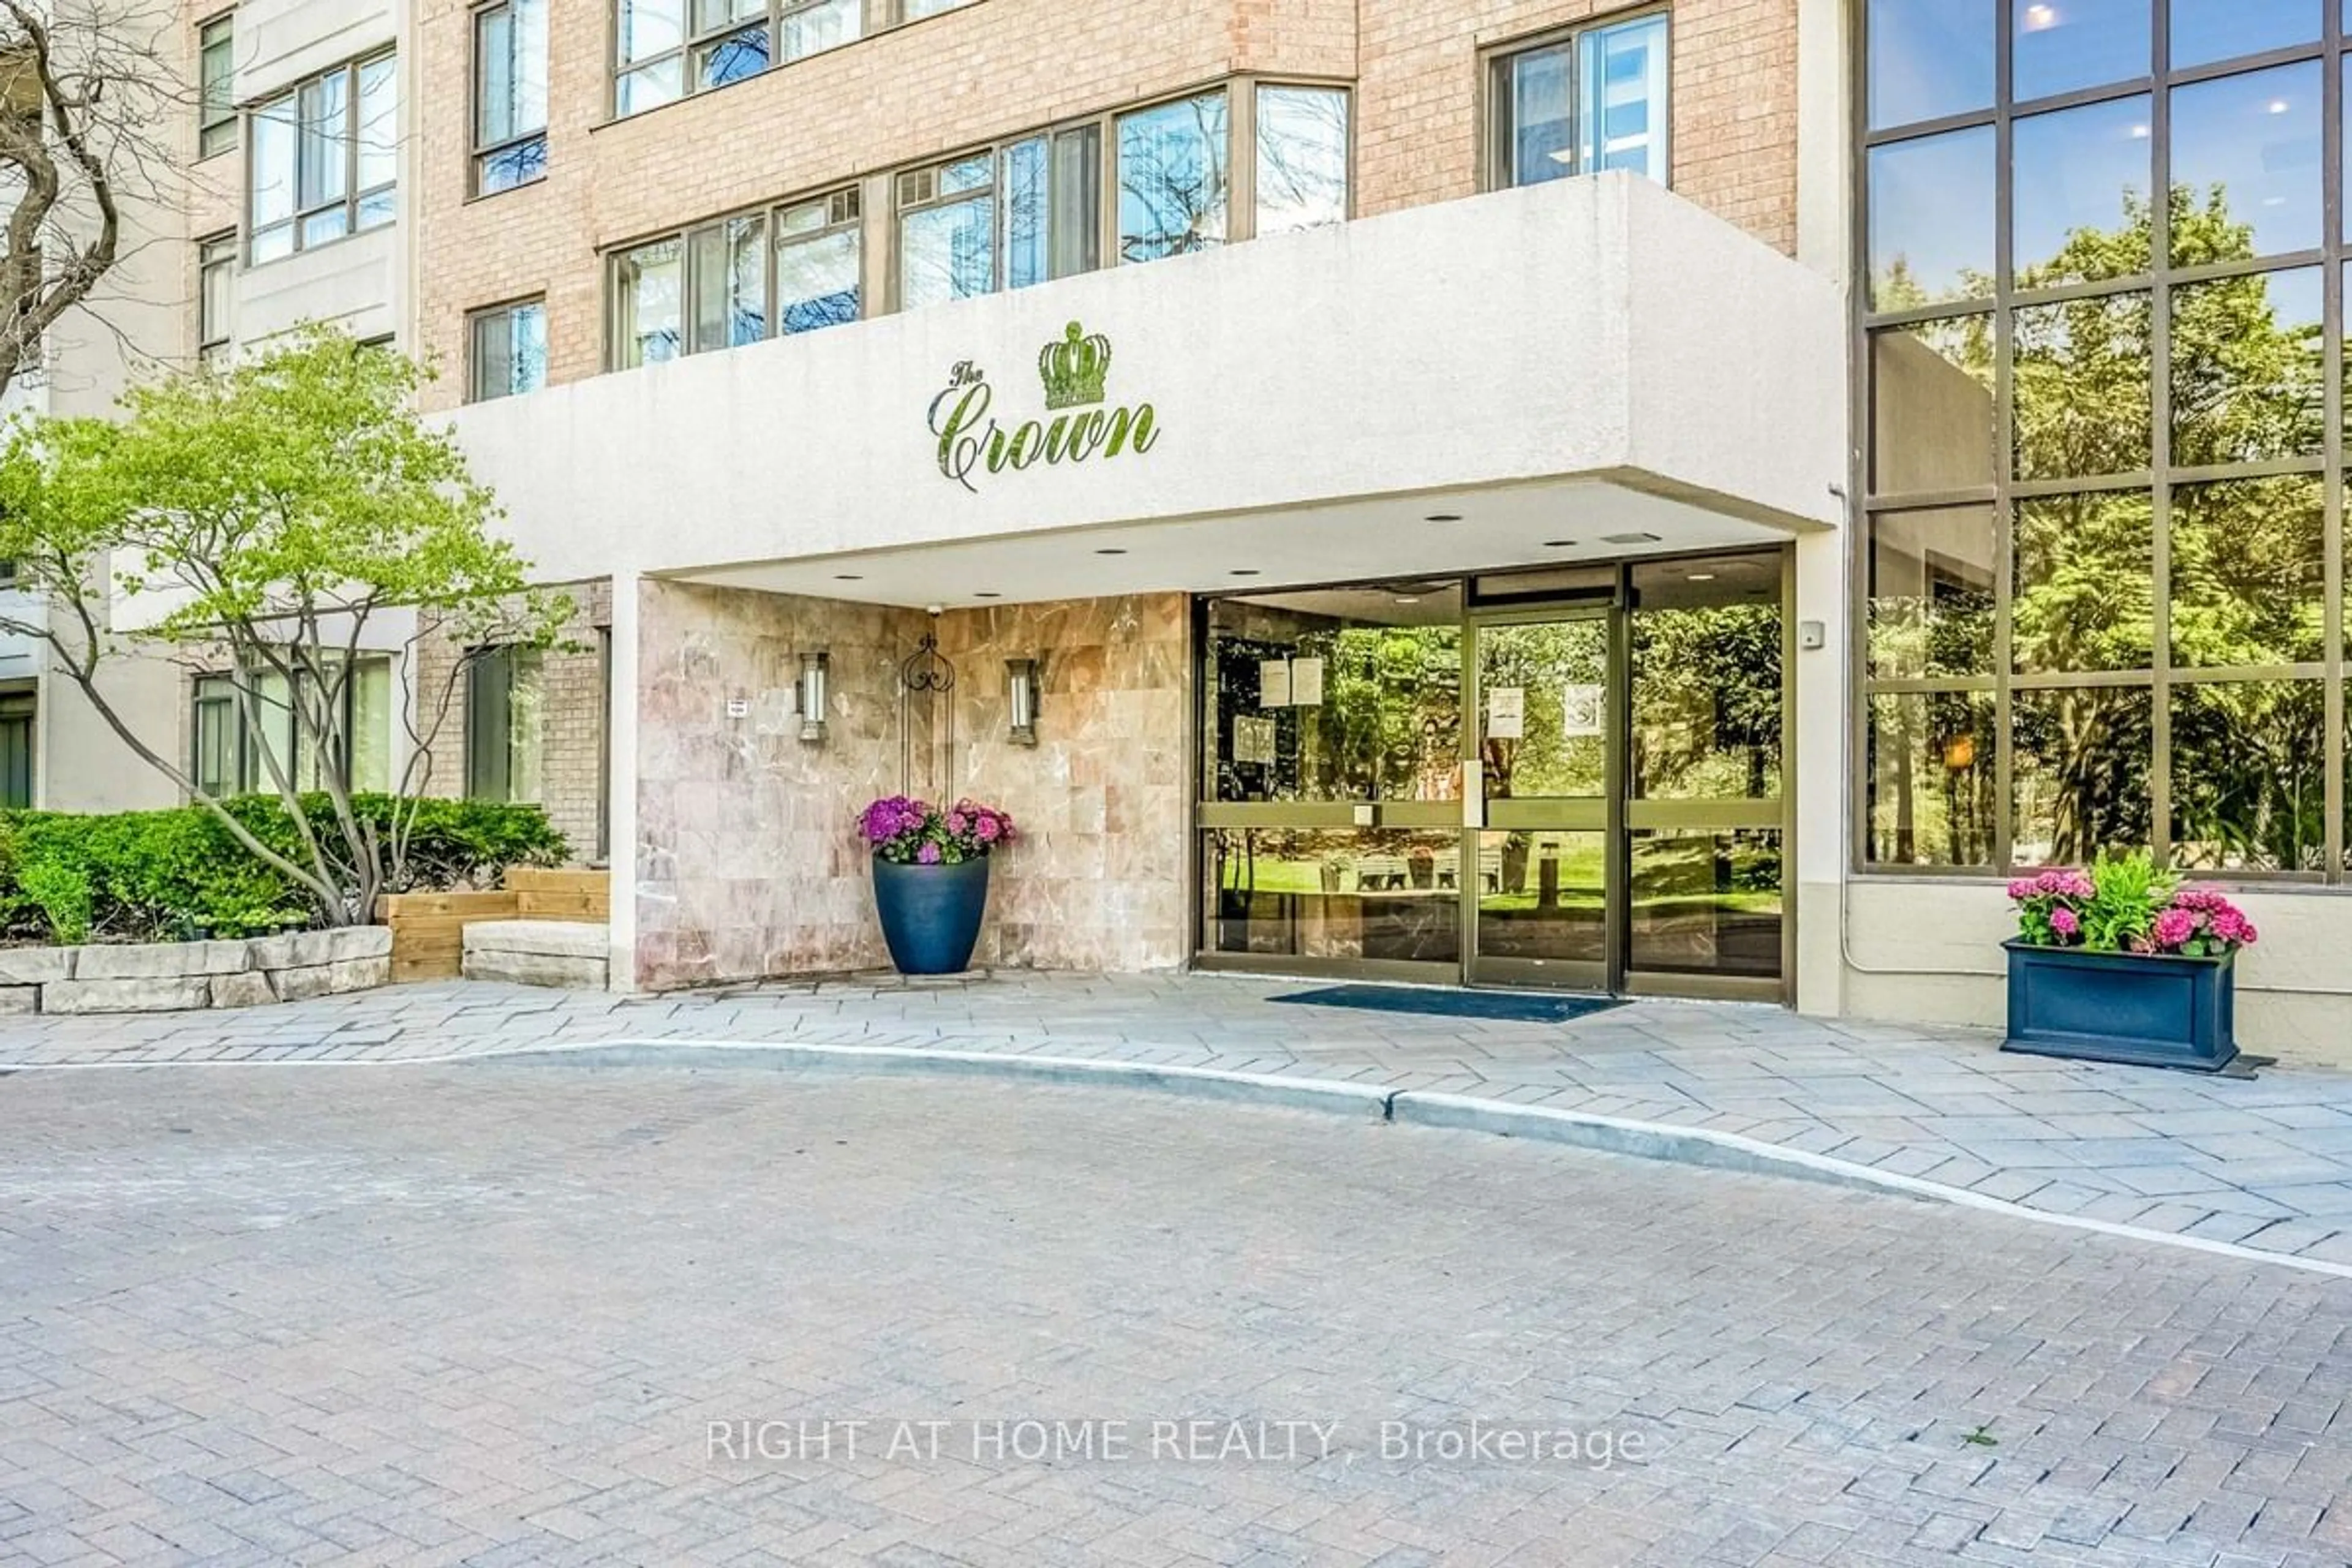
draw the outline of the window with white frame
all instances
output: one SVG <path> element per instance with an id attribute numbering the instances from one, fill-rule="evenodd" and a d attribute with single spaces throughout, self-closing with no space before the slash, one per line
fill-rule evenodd
<path id="1" fill-rule="evenodd" d="M 855 41 L 866 33 L 866 0 L 617 0 L 614 115 L 625 118 L 692 93 L 711 89 L 759 74 L 773 61 L 792 61 Z"/>
<path id="2" fill-rule="evenodd" d="M 204 22 L 199 30 L 200 77 L 198 156 L 205 159 L 234 149 L 237 143 L 237 115 L 235 104 L 234 16 L 224 15 Z"/>
<path id="3" fill-rule="evenodd" d="M 611 263 L 611 338 L 608 361 L 616 370 L 858 320 L 863 264 L 858 190 L 848 187 L 774 208 L 728 216 L 615 252 Z"/>
<path id="4" fill-rule="evenodd" d="M 211 368 L 226 363 L 233 341 L 232 302 L 237 251 L 235 231 L 227 231 L 198 240 L 198 358 L 201 364 Z"/>
<path id="5" fill-rule="evenodd" d="M 1530 184 L 1576 174 L 1626 168 L 1664 184 L 1669 179 L 1669 26 L 1664 12 L 1584 28 L 1491 57 L 1489 179 L 1496 187 Z"/>
<path id="6" fill-rule="evenodd" d="M 623 118 L 761 74 L 772 64 L 782 64 L 834 49 L 895 26 L 961 8 L 973 0 L 615 0 L 613 113 Z"/>
<path id="7" fill-rule="evenodd" d="M 548 147 L 548 0 L 499 0 L 474 12 L 474 191 L 485 195 L 534 182 L 544 176 Z"/>
<path id="8" fill-rule="evenodd" d="M 251 262 L 258 264 L 391 223 L 396 213 L 397 140 L 397 80 L 394 56 L 385 53 L 326 71 L 256 107 L 251 113 L 251 148 L 248 168 L 248 245 Z"/>
<path id="9" fill-rule="evenodd" d="M 541 299 L 511 303 L 475 312 L 470 318 L 468 401 L 483 401 L 536 391 L 546 384 L 547 344 L 545 305 Z"/>
<path id="10" fill-rule="evenodd" d="M 1092 269 L 1099 264 L 1101 127 L 1090 121 L 1018 139 L 898 174 L 896 181 L 898 292 L 901 307 L 912 308 L 1029 285 Z"/>

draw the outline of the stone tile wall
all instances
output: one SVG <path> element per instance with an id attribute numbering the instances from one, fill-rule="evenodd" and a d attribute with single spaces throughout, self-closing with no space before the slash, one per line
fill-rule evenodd
<path id="1" fill-rule="evenodd" d="M 1024 837 L 993 870 L 990 918 L 976 962 L 1003 966 L 1127 971 L 1176 967 L 1189 947 L 1184 868 L 1191 802 L 1186 769 L 1190 669 L 1188 600 L 1181 594 L 988 607 L 941 616 L 940 643 L 961 671 L 943 797 L 972 796 L 1011 809 Z M 1005 659 L 1041 658 L 1037 746 L 1017 746 L 1007 739 Z"/>
<path id="2" fill-rule="evenodd" d="M 1012 812 L 1024 837 L 996 862 L 980 964 L 1131 971 L 1175 966 L 1185 957 L 1186 707 L 1190 684 L 1186 601 L 1181 594 L 953 612 L 936 621 L 936 637 L 959 675 L 950 700 L 901 703 L 898 671 L 930 623 L 919 611 L 648 580 L 643 584 L 638 752 L 637 984 L 652 989 L 887 964 L 855 816 L 869 799 L 902 790 L 940 799 L 971 795 Z M 1004 659 L 1040 657 L 1044 684 L 1037 747 L 1013 746 L 1006 737 Z M 802 742 L 793 693 L 801 652 L 822 647 L 830 656 L 828 735 L 822 747 Z"/>

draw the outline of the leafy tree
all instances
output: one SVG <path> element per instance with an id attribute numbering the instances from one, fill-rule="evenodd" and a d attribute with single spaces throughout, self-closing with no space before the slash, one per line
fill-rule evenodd
<path id="1" fill-rule="evenodd" d="M 370 626 L 397 609 L 415 612 L 415 643 L 439 636 L 469 649 L 551 644 L 571 610 L 569 599 L 527 586 L 524 562 L 489 530 L 500 514 L 448 435 L 412 411 L 422 372 L 406 358 L 315 328 L 232 370 L 174 375 L 125 395 L 120 420 L 47 419 L 17 427 L 0 455 L 0 549 L 47 611 L 0 626 L 47 643 L 55 662 L 129 749 L 207 809 L 237 845 L 309 895 L 331 925 L 367 921 L 378 892 L 398 884 L 432 769 L 433 748 L 472 652 L 454 660 L 443 687 L 403 705 L 413 747 L 384 815 L 353 809 L 348 699 Z M 235 669 L 241 727 L 295 831 L 292 844 L 270 843 L 125 720 L 105 677 L 121 659 L 158 653 L 194 668 Z M 134 627 L 114 612 L 132 601 L 163 612 Z M 327 798 L 323 826 L 302 805 L 306 787 Z"/>

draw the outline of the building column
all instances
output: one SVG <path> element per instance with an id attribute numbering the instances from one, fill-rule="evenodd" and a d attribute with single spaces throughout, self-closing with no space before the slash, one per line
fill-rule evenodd
<path id="1" fill-rule="evenodd" d="M 608 925 L 608 989 L 620 994 L 638 990 L 636 956 L 638 835 L 637 831 L 638 707 L 641 575 L 623 568 L 612 574 L 610 594 L 606 733 L 607 856 L 610 889 Z"/>

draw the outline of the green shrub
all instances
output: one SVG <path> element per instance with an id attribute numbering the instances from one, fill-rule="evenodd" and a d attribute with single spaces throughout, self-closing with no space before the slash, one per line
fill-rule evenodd
<path id="1" fill-rule="evenodd" d="M 25 900 L 39 910 L 47 921 L 51 941 L 63 946 L 86 942 L 91 931 L 93 895 L 89 879 L 80 868 L 62 860 L 37 862 L 25 868 L 20 883 Z"/>
<path id="2" fill-rule="evenodd" d="M 306 890 L 252 856 L 210 812 L 195 807 L 99 816 L 26 813 L 0 815 L 0 936 L 63 942 L 98 937 L 152 941 L 247 936 L 320 924 L 322 912 Z M 391 893 L 491 885 L 509 865 L 560 866 L 567 858 L 567 845 L 536 805 L 428 800 L 415 803 L 406 853 Z M 275 797 L 249 796 L 226 803 L 231 815 L 264 844 L 302 865 L 308 861 L 296 824 Z M 341 844 L 329 796 L 304 796 L 304 816 L 331 852 Z M 352 803 L 356 816 L 387 836 L 394 804 L 389 795 L 359 795 Z M 78 908 L 79 937 L 65 936 L 71 916 Z"/>

